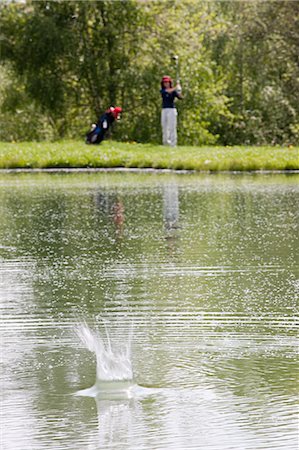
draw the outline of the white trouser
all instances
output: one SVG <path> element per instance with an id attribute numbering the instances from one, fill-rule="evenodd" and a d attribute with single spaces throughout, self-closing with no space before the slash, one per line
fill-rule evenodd
<path id="1" fill-rule="evenodd" d="M 163 140 L 163 145 L 167 145 L 176 146 L 177 144 L 177 112 L 176 108 L 163 108 L 162 111 L 161 116 L 161 120 Z"/>

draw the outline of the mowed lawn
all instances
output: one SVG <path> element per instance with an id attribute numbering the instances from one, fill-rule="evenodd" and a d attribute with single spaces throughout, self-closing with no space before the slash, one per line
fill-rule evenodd
<path id="1" fill-rule="evenodd" d="M 125 143 L 110 141 L 105 141 L 100 145 L 86 145 L 83 141 L 68 140 L 53 142 L 30 142 L 12 143 L 0 142 L 0 169 L 19 168 L 110 168 L 116 167 L 169 169 L 207 171 L 241 171 L 264 170 L 299 170 L 299 147 L 241 146 L 228 147 L 214 146 L 207 147 L 181 146 L 174 148 L 151 144 Z"/>

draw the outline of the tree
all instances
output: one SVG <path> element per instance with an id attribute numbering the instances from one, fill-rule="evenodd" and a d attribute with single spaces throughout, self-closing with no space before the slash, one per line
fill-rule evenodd
<path id="1" fill-rule="evenodd" d="M 280 1 L 229 2 L 219 3 L 220 14 L 224 14 L 229 24 L 226 30 L 213 47 L 213 56 L 218 66 L 222 67 L 228 81 L 226 94 L 232 100 L 231 110 L 235 117 L 232 126 L 220 131 L 225 141 L 235 143 L 245 142 L 262 144 L 267 143 L 280 143 L 296 139 L 295 128 L 298 123 L 299 85 L 298 51 L 299 45 L 299 6 L 297 2 Z"/>
<path id="2" fill-rule="evenodd" d="M 11 100 L 10 85 L 22 92 L 21 98 L 28 111 L 33 109 L 43 123 L 43 129 L 53 129 L 52 137 L 83 135 L 90 123 L 111 104 L 120 104 L 124 110 L 123 119 L 115 130 L 115 137 L 125 140 L 160 142 L 160 99 L 159 90 L 161 75 L 168 74 L 175 77 L 175 67 L 170 63 L 173 52 L 179 55 L 184 101 L 179 103 L 179 142 L 187 144 L 219 143 L 271 143 L 292 142 L 299 137 L 298 112 L 299 99 L 298 72 L 298 3 L 285 1 L 208 2 L 197 0 L 175 0 L 147 2 L 140 0 L 66 1 L 60 0 L 39 2 L 28 0 L 26 4 L 10 3 L 0 5 L 1 35 L 1 53 L 5 74 L 11 74 L 12 81 L 2 93 L 2 114 L 16 116 L 16 106 Z"/>

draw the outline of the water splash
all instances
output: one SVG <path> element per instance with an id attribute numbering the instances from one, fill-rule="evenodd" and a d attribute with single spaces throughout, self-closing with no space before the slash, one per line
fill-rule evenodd
<path id="1" fill-rule="evenodd" d="M 130 332 L 126 341 L 121 343 L 113 341 L 108 330 L 107 324 L 103 321 L 104 329 L 104 334 L 98 330 L 92 329 L 85 323 L 79 324 L 76 328 L 76 332 L 80 339 L 87 349 L 96 354 L 96 381 L 93 387 L 79 392 L 78 395 L 88 395 L 95 396 L 101 392 L 109 393 L 114 392 L 127 391 L 133 384 L 133 372 L 131 358 L 131 339 L 132 335 Z"/>

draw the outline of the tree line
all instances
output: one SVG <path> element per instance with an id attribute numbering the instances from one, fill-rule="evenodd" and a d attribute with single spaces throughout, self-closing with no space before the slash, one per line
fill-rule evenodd
<path id="1" fill-rule="evenodd" d="M 176 72 L 171 56 L 177 54 L 184 99 L 179 105 L 179 144 L 201 145 L 218 143 L 223 145 L 246 144 L 296 144 L 299 140 L 299 1 L 231 1 L 165 0 L 39 1 L 28 0 L 24 3 L 7 1 L 0 5 L 1 36 L 0 99 L 0 140 L 35 140 L 83 137 L 89 126 L 108 106 L 118 104 L 124 109 L 123 119 L 115 128 L 113 136 L 123 141 L 161 142 L 160 114 L 161 102 L 159 91 L 161 75 L 167 74 L 175 78 Z"/>

